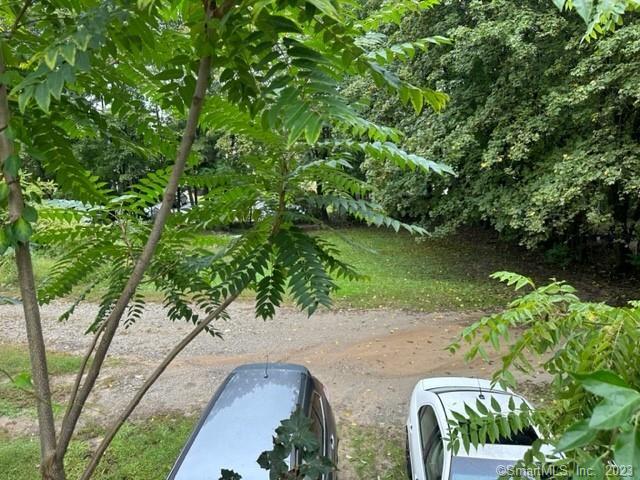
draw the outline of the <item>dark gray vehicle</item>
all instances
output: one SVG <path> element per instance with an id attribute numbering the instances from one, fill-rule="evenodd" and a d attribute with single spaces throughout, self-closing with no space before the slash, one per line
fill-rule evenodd
<path id="1" fill-rule="evenodd" d="M 299 407 L 311 419 L 322 448 L 323 454 L 337 464 L 338 441 L 334 417 L 322 384 L 303 366 L 288 364 L 250 364 L 236 368 L 224 381 L 205 410 L 169 475 L 168 480 L 219 480 L 221 469 L 230 469 L 241 475 L 243 480 L 265 480 L 269 478 L 268 472 L 260 468 L 256 461 L 263 451 L 273 449 L 272 438 L 281 421 L 290 417 L 291 413 Z M 334 473 L 326 476 L 323 480 L 338 480 Z"/>

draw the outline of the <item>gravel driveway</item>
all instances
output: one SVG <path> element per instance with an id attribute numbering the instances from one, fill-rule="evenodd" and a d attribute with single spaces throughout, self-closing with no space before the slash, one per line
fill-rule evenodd
<path id="1" fill-rule="evenodd" d="M 450 357 L 443 349 L 462 327 L 479 317 L 479 313 L 446 312 L 425 314 L 390 310 L 344 310 L 320 311 L 310 318 L 292 309 L 280 309 L 273 320 L 265 321 L 254 318 L 252 303 L 238 302 L 229 309 L 230 319 L 214 324 L 224 335 L 223 340 L 204 334 L 197 338 L 175 361 L 152 389 L 136 411 L 136 417 L 171 411 L 190 413 L 203 407 L 221 380 L 238 364 L 247 362 L 282 361 L 306 364 L 327 387 L 338 416 L 351 418 L 360 423 L 381 423 L 401 420 L 409 393 L 416 380 L 425 375 L 470 373 L 459 358 Z M 190 328 L 186 323 L 170 323 L 161 304 L 149 304 L 141 320 L 129 329 L 120 329 L 112 346 L 112 358 L 118 359 L 103 370 L 97 394 L 91 400 L 93 411 L 108 417 L 116 412 L 153 367 Z M 43 307 L 42 314 L 47 345 L 49 349 L 81 354 L 91 339 L 83 333 L 94 317 L 97 307 L 91 304 L 81 305 L 67 322 L 58 322 L 57 318 L 69 305 L 63 301 Z M 0 306 L 0 342 L 21 343 L 26 342 L 20 306 Z"/>
<path id="2" fill-rule="evenodd" d="M 224 377 L 238 364 L 249 362 L 278 361 L 305 364 L 325 384 L 339 423 L 376 425 L 385 427 L 402 425 L 410 392 L 418 378 L 431 375 L 490 375 L 485 366 L 479 365 L 472 368 L 464 364 L 460 356 L 452 357 L 444 349 L 462 328 L 481 316 L 480 312 L 417 313 L 393 310 L 321 310 L 311 317 L 291 309 L 280 309 L 273 320 L 263 321 L 255 318 L 252 303 L 238 302 L 229 309 L 230 319 L 214 324 L 225 336 L 221 339 L 203 334 L 182 352 L 147 395 L 134 413 L 134 419 L 143 419 L 152 415 L 176 412 L 196 415 L 207 402 Z M 98 381 L 98 387 L 90 398 L 84 421 L 107 423 L 128 401 L 147 375 L 180 338 L 191 330 L 186 323 L 170 323 L 161 304 L 148 304 L 142 319 L 130 328 L 120 330 L 113 343 L 111 356 Z M 42 315 L 48 349 L 81 354 L 90 342 L 90 337 L 83 334 L 97 312 L 97 305 L 82 304 L 69 320 L 60 323 L 57 319 L 70 305 L 62 301 L 43 307 Z M 0 343 L 26 343 L 21 306 L 0 306 Z M 4 419 L 0 426 L 18 433 L 32 432 L 36 426 L 30 421 Z M 70 385 L 74 378 L 67 376 L 56 380 Z"/>

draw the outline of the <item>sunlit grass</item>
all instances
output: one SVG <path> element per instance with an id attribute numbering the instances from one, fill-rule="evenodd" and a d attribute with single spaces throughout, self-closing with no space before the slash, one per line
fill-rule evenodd
<path id="1" fill-rule="evenodd" d="M 366 281 L 337 280 L 339 288 L 335 296 L 337 304 L 361 308 L 394 307 L 427 311 L 484 309 L 505 304 L 510 294 L 508 290 L 489 278 L 490 273 L 500 268 L 496 254 L 482 245 L 473 245 L 461 239 L 450 238 L 446 239 L 416 238 L 408 234 L 362 228 L 358 229 L 339 230 L 334 233 L 322 232 L 322 236 L 336 245 L 341 253 L 341 258 L 356 267 L 357 271 L 367 276 Z"/>
<path id="2" fill-rule="evenodd" d="M 390 429 L 375 426 L 349 425 L 342 429 L 341 435 L 346 443 L 347 454 L 342 457 L 339 465 L 342 470 L 348 469 L 354 473 L 357 480 L 407 480 L 405 457 L 404 438 L 401 434 L 401 429 L 397 428 Z"/>

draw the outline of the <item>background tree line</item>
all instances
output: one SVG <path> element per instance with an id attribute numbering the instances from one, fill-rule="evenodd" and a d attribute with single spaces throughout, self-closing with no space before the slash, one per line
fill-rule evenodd
<path id="1" fill-rule="evenodd" d="M 416 82 L 434 85 L 451 96 L 449 107 L 440 113 L 426 112 L 416 121 L 364 81 L 351 85 L 352 94 L 372 97 L 369 113 L 374 118 L 400 127 L 406 134 L 406 144 L 424 156 L 448 163 L 458 175 L 437 178 L 429 173 L 403 172 L 392 166 L 369 160 L 364 165 L 368 181 L 375 185 L 376 199 L 392 214 L 444 234 L 466 225 L 484 225 L 496 230 L 505 238 L 545 252 L 551 261 L 605 261 L 625 271 L 639 268 L 638 241 L 640 234 L 640 24 L 637 15 L 626 15 L 624 25 L 593 43 L 581 41 L 585 27 L 579 16 L 571 13 L 560 15 L 552 2 L 544 0 L 519 1 L 517 8 L 507 0 L 485 1 L 446 1 L 437 8 L 437 15 L 413 15 L 392 31 L 399 38 L 421 38 L 427 34 L 448 36 L 453 44 L 417 53 L 413 61 L 400 69 Z"/>
<path id="2" fill-rule="evenodd" d="M 450 96 L 451 102 L 443 112 L 426 111 L 417 119 L 369 79 L 350 80 L 347 89 L 354 99 L 372 98 L 365 110 L 372 119 L 399 127 L 406 134 L 405 145 L 427 157 L 453 166 L 458 176 L 440 176 L 431 172 L 404 171 L 396 165 L 370 159 L 362 164 L 363 177 L 375 188 L 370 195 L 391 214 L 445 235 L 463 226 L 480 225 L 497 230 L 504 239 L 544 251 L 549 261 L 566 264 L 572 261 L 605 263 L 627 272 L 640 268 L 638 241 L 640 234 L 640 108 L 640 22 L 630 14 L 622 27 L 592 44 L 581 42 L 585 24 L 574 14 L 559 15 L 552 1 L 529 0 L 514 8 L 508 1 L 445 1 L 437 7 L 437 15 L 415 13 L 398 25 L 384 26 L 382 32 L 399 42 L 435 35 L 451 38 L 451 45 L 415 51 L 415 59 L 397 69 L 417 84 L 435 85 Z M 136 146 L 137 132 L 123 124 L 116 125 L 129 142 L 103 135 L 81 138 L 75 146 L 76 156 L 115 192 L 123 193 L 145 175 L 167 164 L 161 157 L 152 164 Z M 242 137 L 200 131 L 194 152 L 200 157 L 197 172 L 241 171 Z M 185 201 L 193 205 L 206 189 L 186 185 L 178 193 L 175 206 Z M 320 219 L 330 220 L 325 208 L 308 206 Z M 32 171 L 43 172 L 36 160 Z M 366 3 L 378 9 L 379 0 Z M 325 155 L 320 151 L 312 153 L 314 158 Z"/>
<path id="3" fill-rule="evenodd" d="M 372 45 L 363 40 L 384 24 L 400 22 L 404 15 L 433 7 L 437 1 L 395 1 L 365 16 L 350 2 L 335 0 L 120 1 L 58 0 L 39 2 L 24 0 L 0 5 L 0 260 L 15 262 L 30 354 L 31 375 L 22 376 L 22 387 L 33 387 L 38 417 L 42 479 L 65 479 L 65 458 L 117 332 L 136 323 L 146 307 L 142 284 L 152 284 L 162 296 L 168 320 L 193 323 L 193 329 L 168 352 L 108 429 L 80 478 L 91 478 L 108 446 L 150 387 L 173 360 L 200 332 L 221 335 L 211 324 L 247 289 L 255 291 L 255 317 L 270 319 L 286 298 L 311 316 L 318 307 L 330 307 L 336 278 L 362 278 L 352 266 L 337 258 L 336 246 L 299 228 L 298 223 L 322 223 L 299 203 L 350 215 L 368 224 L 423 234 L 423 229 L 395 220 L 361 194 L 369 188 L 353 175 L 350 159 L 364 154 L 408 168 L 448 173 L 451 169 L 399 148 L 397 129 L 366 120 L 339 88 L 345 78 L 365 75 L 419 114 L 424 107 L 442 109 L 447 95 L 403 79 L 388 68 L 404 49 L 385 40 Z M 95 319 L 89 320 L 85 333 L 92 337 L 76 373 L 61 422 L 55 423 L 40 307 L 57 298 L 71 296 L 76 299 L 60 317 L 63 322 L 101 281 L 105 281 Z M 231 241 L 202 248 L 195 245 L 198 234 L 240 222 L 252 224 Z M 59 253 L 45 282 L 36 284 L 31 251 L 31 243 Z M 191 193 L 193 208 L 183 215 L 171 215 L 184 190 Z M 42 202 L 42 179 L 48 180 L 47 194 L 72 202 Z M 428 45 L 421 41 L 408 48 L 423 49 Z"/>

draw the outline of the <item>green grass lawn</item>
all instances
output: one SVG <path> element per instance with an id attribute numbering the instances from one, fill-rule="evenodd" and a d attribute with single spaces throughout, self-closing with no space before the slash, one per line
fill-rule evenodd
<path id="1" fill-rule="evenodd" d="M 149 419 L 143 423 L 127 424 L 122 428 L 107 451 L 95 475 L 95 480 L 122 480 L 129 479 L 162 480 L 166 477 L 195 423 L 196 418 L 177 416 L 163 416 Z M 352 425 L 342 431 L 343 440 L 348 444 L 348 456 L 343 455 L 340 461 L 340 469 L 352 471 L 358 480 L 405 480 L 404 440 L 400 430 L 389 431 L 370 426 Z M 23 437 L 11 438 L 0 433 L 0 478 L 15 480 L 31 480 L 38 477 L 39 443 L 36 437 Z M 78 478 L 87 462 L 89 453 L 87 438 L 102 434 L 98 429 L 81 434 L 80 439 L 72 442 L 66 461 L 67 478 Z"/>
<path id="2" fill-rule="evenodd" d="M 495 270 L 505 269 L 504 255 L 494 246 L 459 237 L 440 239 L 425 238 L 417 239 L 403 232 L 397 233 L 385 229 L 351 228 L 316 233 L 335 243 L 342 253 L 342 257 L 368 278 L 363 281 L 352 281 L 338 280 L 339 289 L 334 296 L 337 306 L 361 308 L 403 308 L 427 311 L 481 309 L 504 305 L 510 295 L 510 291 L 487 277 Z M 17 288 L 16 276 L 11 261 L 0 265 L 0 294 L 15 293 Z M 41 251 L 35 251 L 34 258 L 37 279 L 42 281 L 55 262 Z M 204 234 L 196 239 L 196 246 L 215 248 L 229 241 L 229 234 Z M 162 300 L 149 284 L 140 286 L 150 301 Z M 96 301 L 102 292 L 100 286 L 88 298 Z M 251 298 L 251 292 L 247 292 L 242 298 Z"/>
<path id="3" fill-rule="evenodd" d="M 0 344 L 0 367 L 12 375 L 25 371 L 29 371 L 30 367 L 27 346 Z M 81 363 L 81 357 L 65 353 L 55 352 L 48 352 L 48 365 L 49 373 L 53 375 L 72 373 L 76 372 Z"/>
<path id="4" fill-rule="evenodd" d="M 338 280 L 339 289 L 335 296 L 336 304 L 364 308 L 387 307 L 404 308 L 427 311 L 484 309 L 502 305 L 510 298 L 511 291 L 487 277 L 494 271 L 500 269 L 499 262 L 487 261 L 496 258 L 496 253 L 488 246 L 473 244 L 461 238 L 439 239 L 425 238 L 417 239 L 409 234 L 362 228 L 339 230 L 334 233 L 324 231 L 321 235 L 336 245 L 342 253 L 342 258 L 369 278 L 364 281 Z"/>
<path id="5" fill-rule="evenodd" d="M 123 427 L 114 440 L 104 457 L 93 478 L 97 480 L 118 480 L 131 479 L 160 480 L 165 478 L 194 425 L 195 419 L 182 417 L 160 417 L 150 419 L 140 424 L 128 424 Z M 26 437 L 10 438 L 0 433 L 0 477 L 15 480 L 31 480 L 38 478 L 39 444 L 37 438 Z M 88 460 L 89 446 L 85 439 L 72 442 L 66 461 L 67 477 L 71 479 L 79 477 Z"/>
<path id="6" fill-rule="evenodd" d="M 374 426 L 351 425 L 344 428 L 341 435 L 347 443 L 347 458 L 343 455 L 341 462 L 342 469 L 352 470 L 358 480 L 407 480 L 405 457 L 405 440 L 402 434 L 402 429 L 385 429 Z"/>
<path id="7" fill-rule="evenodd" d="M 1 371 L 0 386 L 0 416 L 14 417 L 23 416 L 35 416 L 34 398 L 32 393 L 15 387 L 7 376 L 13 377 L 21 373 L 30 371 L 30 366 L 27 348 L 23 346 L 0 344 L 0 367 Z M 48 352 L 48 366 L 51 376 L 74 373 L 78 370 L 81 362 L 81 357 L 63 353 Z M 65 393 L 55 388 L 52 393 L 54 399 L 54 410 L 57 414 L 60 410 L 59 405 L 55 402 L 56 398 Z"/>
<path id="8" fill-rule="evenodd" d="M 126 424 L 109 448 L 94 478 L 100 480 L 148 479 L 164 479 L 168 473 L 194 424 L 195 418 L 164 416 L 150 419 L 141 424 Z M 31 480 L 38 478 L 39 442 L 36 437 L 13 437 L 0 429 L 0 478 L 15 480 Z M 3 372 L 0 382 L 0 417 L 26 417 L 35 422 L 35 400 L 32 393 L 16 388 Z M 87 462 L 89 451 L 88 439 L 104 435 L 99 426 L 79 432 L 77 441 L 72 442 L 66 463 L 68 478 L 78 478 Z M 28 352 L 24 346 L 0 344 L 0 369 L 12 376 L 30 370 Z M 54 376 L 76 372 L 80 365 L 81 357 L 63 353 L 49 352 L 49 372 Z M 63 393 L 55 389 L 52 393 L 54 400 Z M 54 403 L 54 413 L 61 413 L 61 407 Z"/>
<path id="9" fill-rule="evenodd" d="M 341 307 L 368 308 L 402 308 L 425 311 L 492 309 L 506 305 L 513 296 L 513 290 L 489 278 L 490 273 L 502 270 L 512 271 L 532 276 L 541 282 L 553 277 L 570 281 L 580 292 L 595 300 L 622 303 L 618 297 L 625 299 L 634 298 L 637 294 L 620 282 L 608 280 L 583 268 L 568 270 L 544 264 L 540 257 L 499 241 L 495 237 L 480 231 L 440 238 L 410 236 L 405 232 L 396 233 L 390 230 L 360 227 L 313 232 L 336 245 L 341 253 L 341 258 L 352 265 L 368 279 L 359 281 L 337 280 L 339 289 L 334 295 L 335 304 Z M 0 262 L 0 295 L 17 295 L 17 278 L 14 265 L 8 256 Z M 204 233 L 194 239 L 193 247 L 215 250 L 228 243 L 232 235 L 225 233 Z M 40 249 L 33 252 L 36 280 L 41 283 L 56 262 Z M 161 295 L 147 282 L 139 287 L 149 301 L 162 301 Z M 97 301 L 104 292 L 106 286 L 98 284 L 95 290 L 90 293 L 86 300 Z M 242 299 L 252 299 L 253 292 L 247 291 L 242 294 Z M 75 290 L 76 296 L 87 287 L 80 284 Z"/>

